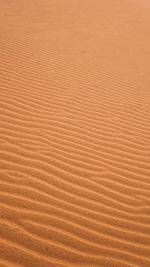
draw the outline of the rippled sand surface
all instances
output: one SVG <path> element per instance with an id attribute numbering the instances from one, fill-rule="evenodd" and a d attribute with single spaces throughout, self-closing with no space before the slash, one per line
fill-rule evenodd
<path id="1" fill-rule="evenodd" d="M 150 1 L 120 0 L 29 0 L 0 0 L 0 23 L 1 27 L 0 40 L 0 267 L 132 267 L 150 267 L 150 77 L 149 73 L 150 67 Z"/>

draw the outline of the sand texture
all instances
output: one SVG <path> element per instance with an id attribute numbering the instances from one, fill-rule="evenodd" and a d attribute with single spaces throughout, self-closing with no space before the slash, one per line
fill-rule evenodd
<path id="1" fill-rule="evenodd" d="M 150 267 L 150 74 L 150 2 L 145 0 L 15 0 L 0 0 L 0 7 L 0 172 L 0 267 L 136 267 Z"/>

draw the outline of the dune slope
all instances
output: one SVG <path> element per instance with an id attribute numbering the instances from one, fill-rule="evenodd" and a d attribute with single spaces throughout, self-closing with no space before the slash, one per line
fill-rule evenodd
<path id="1" fill-rule="evenodd" d="M 150 16 L 150 5 L 147 1 L 121 0 L 107 1 L 89 0 L 40 0 L 36 1 L 22 0 L 0 0 L 0 22 L 1 26 L 0 45 L 0 267 L 54 267 L 98 266 L 123 267 L 135 266 L 150 267 L 150 100 L 149 54 L 150 40 L 149 30 Z"/>

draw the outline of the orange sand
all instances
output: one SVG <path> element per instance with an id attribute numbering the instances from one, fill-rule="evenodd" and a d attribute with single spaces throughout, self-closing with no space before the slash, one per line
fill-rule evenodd
<path id="1" fill-rule="evenodd" d="M 145 0 L 29 0 L 0 0 L 0 23 L 1 27 L 0 42 L 0 267 L 94 267 L 100 266 L 121 267 L 137 266 L 150 267 L 150 77 L 150 2 Z"/>

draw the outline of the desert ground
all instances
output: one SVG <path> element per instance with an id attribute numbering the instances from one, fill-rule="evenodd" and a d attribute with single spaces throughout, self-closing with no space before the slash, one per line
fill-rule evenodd
<path id="1" fill-rule="evenodd" d="M 0 0 L 0 169 L 0 267 L 138 267 L 150 267 L 150 1 L 145 0 L 14 0 Z"/>

